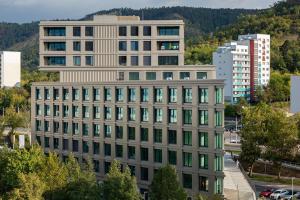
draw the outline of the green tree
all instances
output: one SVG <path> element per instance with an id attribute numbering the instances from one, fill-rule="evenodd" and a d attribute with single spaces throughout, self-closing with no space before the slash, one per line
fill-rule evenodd
<path id="1" fill-rule="evenodd" d="M 125 171 L 121 173 L 121 166 L 119 162 L 115 160 L 112 163 L 108 174 L 102 185 L 102 189 L 103 197 L 104 200 L 139 200 L 140 196 L 136 182 L 135 176 L 131 176 L 130 170 L 126 165 Z"/>
<path id="2" fill-rule="evenodd" d="M 172 199 L 173 200 L 184 200 L 188 197 L 185 191 L 178 181 L 178 179 L 175 168 L 169 165 L 165 165 L 167 166 L 162 167 L 156 172 L 155 172 L 150 188 L 149 194 L 151 199 L 156 200 L 168 200 Z"/>

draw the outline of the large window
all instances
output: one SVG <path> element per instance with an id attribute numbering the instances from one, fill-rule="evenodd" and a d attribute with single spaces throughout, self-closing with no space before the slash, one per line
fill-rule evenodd
<path id="1" fill-rule="evenodd" d="M 177 41 L 159 41 L 158 40 L 157 45 L 158 50 L 179 50 L 179 42 Z"/>
<path id="2" fill-rule="evenodd" d="M 104 91 L 104 101 L 111 101 L 112 100 L 111 89 L 112 88 L 105 88 Z"/>
<path id="3" fill-rule="evenodd" d="M 158 56 L 158 65 L 178 65 L 178 56 Z"/>
<path id="4" fill-rule="evenodd" d="M 128 108 L 128 120 L 131 121 L 135 121 L 136 119 L 136 109 L 134 108 Z"/>
<path id="5" fill-rule="evenodd" d="M 183 145 L 190 146 L 192 146 L 192 131 L 183 131 Z"/>
<path id="6" fill-rule="evenodd" d="M 89 36 L 89 37 L 93 36 L 94 32 L 93 34 L 93 27 L 92 26 L 89 26 L 85 27 L 85 36 Z"/>
<path id="7" fill-rule="evenodd" d="M 151 56 L 143 56 L 143 62 L 144 66 L 151 66 Z M 147 80 L 148 80 L 148 79 L 147 78 Z"/>
<path id="8" fill-rule="evenodd" d="M 124 66 L 128 65 L 127 64 L 127 57 L 125 56 L 119 56 L 119 65 Z"/>
<path id="9" fill-rule="evenodd" d="M 223 134 L 221 133 L 215 133 L 215 148 L 218 149 L 223 149 Z"/>
<path id="10" fill-rule="evenodd" d="M 192 101 L 192 89 L 190 88 L 184 88 L 183 91 L 183 99 L 184 103 L 191 103 Z"/>
<path id="11" fill-rule="evenodd" d="M 163 98 L 163 92 L 162 88 L 155 88 L 154 91 L 154 97 L 155 97 L 154 101 L 157 102 L 162 102 Z"/>
<path id="12" fill-rule="evenodd" d="M 223 178 L 218 177 L 218 178 L 215 179 L 214 192 L 216 194 L 223 194 Z"/>
<path id="13" fill-rule="evenodd" d="M 82 36 L 81 35 L 81 27 L 73 27 L 73 36 L 78 37 Z"/>
<path id="14" fill-rule="evenodd" d="M 208 103 L 208 88 L 199 88 L 199 103 Z"/>
<path id="15" fill-rule="evenodd" d="M 82 147 L 83 153 L 88 153 L 89 151 L 89 146 L 87 141 L 82 141 Z"/>
<path id="16" fill-rule="evenodd" d="M 73 44 L 73 51 L 81 51 L 81 45 L 80 41 L 74 41 Z"/>
<path id="17" fill-rule="evenodd" d="M 135 153 L 135 146 L 128 146 L 128 159 L 135 159 L 136 154 Z"/>
<path id="18" fill-rule="evenodd" d="M 86 41 L 85 44 L 85 51 L 93 51 L 94 47 L 93 46 L 93 41 Z"/>
<path id="19" fill-rule="evenodd" d="M 184 125 L 188 125 L 192 124 L 192 110 L 183 110 L 183 123 Z"/>
<path id="20" fill-rule="evenodd" d="M 131 66 L 138 66 L 139 64 L 139 57 L 137 56 L 131 56 Z"/>
<path id="21" fill-rule="evenodd" d="M 154 134 L 154 143 L 162 143 L 162 129 L 155 129 L 153 130 Z"/>
<path id="22" fill-rule="evenodd" d="M 215 167 L 215 171 L 222 171 L 223 169 L 223 156 L 221 155 L 217 155 L 216 153 L 214 161 Z"/>
<path id="23" fill-rule="evenodd" d="M 104 125 L 104 137 L 107 138 L 111 138 L 112 130 L 112 129 L 111 125 Z"/>
<path id="24" fill-rule="evenodd" d="M 94 88 L 93 91 L 93 97 L 94 101 L 100 101 L 100 89 L 98 88 Z"/>
<path id="25" fill-rule="evenodd" d="M 66 34 L 66 28 L 64 27 L 45 27 L 45 36 L 65 36 Z"/>
<path id="26" fill-rule="evenodd" d="M 177 110 L 175 109 L 169 109 L 169 123 L 177 123 Z"/>
<path id="27" fill-rule="evenodd" d="M 178 152 L 169 150 L 168 153 L 168 158 L 169 164 L 174 165 L 178 164 L 177 163 L 177 153 Z"/>
<path id="28" fill-rule="evenodd" d="M 151 41 L 144 41 L 143 44 L 143 50 L 146 51 L 151 51 Z"/>
<path id="29" fill-rule="evenodd" d="M 83 102 L 84 101 L 88 101 L 89 99 L 89 89 L 87 88 L 83 88 L 82 93 Z"/>
<path id="30" fill-rule="evenodd" d="M 112 118 L 112 111 L 111 107 L 104 107 L 104 119 L 107 120 L 111 120 Z"/>
<path id="31" fill-rule="evenodd" d="M 46 116 L 50 116 L 50 106 L 49 105 L 45 105 L 44 108 L 44 115 Z"/>
<path id="32" fill-rule="evenodd" d="M 135 127 L 128 127 L 128 140 L 135 140 Z"/>
<path id="33" fill-rule="evenodd" d="M 93 109 L 93 113 L 94 117 L 93 115 L 94 119 L 100 119 L 100 107 L 98 106 L 94 106 Z"/>
<path id="34" fill-rule="evenodd" d="M 143 35 L 146 36 L 151 36 L 151 26 L 144 26 L 143 29 Z"/>
<path id="35" fill-rule="evenodd" d="M 215 91 L 216 98 L 215 99 L 216 104 L 220 104 L 223 103 L 223 88 L 216 88 Z"/>
<path id="36" fill-rule="evenodd" d="M 141 180 L 146 181 L 148 181 L 149 177 L 148 176 L 148 168 L 142 167 L 141 168 Z"/>
<path id="37" fill-rule="evenodd" d="M 144 148 L 142 146 L 140 150 L 141 154 L 141 161 L 148 161 L 148 148 Z"/>
<path id="38" fill-rule="evenodd" d="M 123 120 L 123 108 L 121 107 L 116 107 L 116 120 Z"/>
<path id="39" fill-rule="evenodd" d="M 199 161 L 199 168 L 202 169 L 208 169 L 208 155 L 206 154 L 199 154 L 199 159 L 198 157 Z"/>
<path id="40" fill-rule="evenodd" d="M 190 72 L 180 72 L 180 79 L 183 80 L 189 80 L 190 78 Z"/>
<path id="41" fill-rule="evenodd" d="M 187 152 L 183 152 L 183 166 L 186 167 L 192 167 L 192 153 Z"/>
<path id="42" fill-rule="evenodd" d="M 177 144 L 177 131 L 175 130 L 168 130 L 168 144 Z"/>
<path id="43" fill-rule="evenodd" d="M 146 80 L 156 80 L 156 72 L 146 72 Z"/>
<path id="44" fill-rule="evenodd" d="M 105 143 L 104 146 L 104 155 L 107 156 L 111 156 L 111 144 L 109 144 Z"/>
<path id="45" fill-rule="evenodd" d="M 73 118 L 78 118 L 79 116 L 79 107 L 77 106 L 73 106 L 72 109 L 72 114 Z"/>
<path id="46" fill-rule="evenodd" d="M 115 147 L 116 153 L 115 151 L 116 157 L 121 157 L 119 158 L 123 157 L 123 146 L 121 145 L 115 145 Z"/>
<path id="47" fill-rule="evenodd" d="M 154 111 L 154 121 L 157 122 L 162 122 L 163 116 L 163 112 L 161 108 L 155 108 Z"/>
<path id="48" fill-rule="evenodd" d="M 199 124 L 202 125 L 208 125 L 208 110 L 199 110 Z"/>
<path id="49" fill-rule="evenodd" d="M 89 125 L 87 123 L 83 123 L 82 126 L 82 135 L 84 136 L 88 136 L 89 130 Z"/>
<path id="50" fill-rule="evenodd" d="M 208 188 L 209 184 L 208 177 L 200 176 L 199 177 L 199 190 L 202 191 L 208 192 Z"/>
<path id="51" fill-rule="evenodd" d="M 93 136 L 100 136 L 100 125 L 98 124 L 93 124 Z"/>
<path id="52" fill-rule="evenodd" d="M 116 139 L 123 139 L 123 127 L 121 126 L 116 126 L 115 129 L 115 135 Z"/>
<path id="53" fill-rule="evenodd" d="M 93 142 L 93 154 L 98 155 L 99 155 L 100 151 L 100 144 L 97 142 Z"/>
<path id="54" fill-rule="evenodd" d="M 221 111 L 215 111 L 215 126 L 219 127 L 222 126 L 223 126 L 223 112 Z"/>
<path id="55" fill-rule="evenodd" d="M 73 56 L 73 62 L 74 66 L 80 66 L 81 64 L 81 57 L 79 56 Z"/>
<path id="56" fill-rule="evenodd" d="M 89 118 L 89 107 L 87 106 L 82 106 L 82 117 L 85 118 Z"/>
<path id="57" fill-rule="evenodd" d="M 169 88 L 169 102 L 172 103 L 176 103 L 177 101 L 177 88 Z"/>
<path id="58" fill-rule="evenodd" d="M 207 72 L 197 72 L 197 79 L 201 79 L 199 80 L 203 79 L 207 79 Z"/>
<path id="59" fill-rule="evenodd" d="M 149 100 L 149 89 L 147 88 L 142 88 L 141 91 L 141 102 L 148 102 Z"/>
<path id="60" fill-rule="evenodd" d="M 135 102 L 136 100 L 136 89 L 134 88 L 129 88 L 128 91 L 128 101 L 131 102 Z"/>
<path id="61" fill-rule="evenodd" d="M 199 147 L 203 147 L 207 148 L 208 146 L 208 133 L 206 132 L 199 132 L 198 135 L 198 145 Z"/>
<path id="62" fill-rule="evenodd" d="M 94 64 L 94 59 L 93 58 L 95 57 L 91 56 L 85 56 L 85 64 L 88 66 L 93 66 Z"/>
<path id="63" fill-rule="evenodd" d="M 131 41 L 130 45 L 131 43 L 131 51 L 138 51 L 139 49 L 139 42 L 137 41 Z"/>
<path id="64" fill-rule="evenodd" d="M 179 26 L 161 26 L 157 27 L 158 31 L 158 35 L 179 35 Z"/>
<path id="65" fill-rule="evenodd" d="M 72 92 L 73 90 L 72 94 L 73 92 L 73 99 L 74 101 L 78 101 L 80 97 L 79 93 L 79 89 L 73 89 Z"/>
<path id="66" fill-rule="evenodd" d="M 79 144 L 78 145 L 78 140 L 73 140 L 72 143 L 72 148 L 73 152 L 78 152 L 78 148 Z"/>
<path id="67" fill-rule="evenodd" d="M 116 101 L 120 102 L 124 101 L 124 92 L 123 88 L 117 88 L 116 91 Z"/>
<path id="68" fill-rule="evenodd" d="M 127 36 L 127 27 L 125 26 L 120 26 L 119 29 L 119 36 Z"/>
<path id="69" fill-rule="evenodd" d="M 141 121 L 144 122 L 148 122 L 149 120 L 149 113 L 148 108 L 141 108 Z"/>
<path id="70" fill-rule="evenodd" d="M 141 138 L 140 136 L 141 142 L 147 142 L 148 140 L 148 135 L 149 129 L 147 128 L 141 128 L 140 130 Z"/>
<path id="71" fill-rule="evenodd" d="M 73 135 L 78 135 L 79 133 L 79 124 L 77 123 L 72 123 L 72 131 Z"/>
<path id="72" fill-rule="evenodd" d="M 162 163 L 162 150 L 160 149 L 154 149 L 154 162 L 161 163 Z"/>
<path id="73" fill-rule="evenodd" d="M 166 80 L 173 80 L 173 72 L 163 72 L 163 79 Z"/>
<path id="74" fill-rule="evenodd" d="M 183 187 L 185 188 L 192 189 L 192 174 L 182 174 L 183 180 Z"/>
<path id="75" fill-rule="evenodd" d="M 45 42 L 45 50 L 50 51 L 65 51 L 66 49 L 66 43 L 64 42 Z"/>
<path id="76" fill-rule="evenodd" d="M 131 36 L 138 36 L 139 34 L 139 27 L 137 26 L 131 26 Z"/>
<path id="77" fill-rule="evenodd" d="M 66 64 L 66 57 L 64 56 L 47 56 L 49 57 L 45 57 L 45 65 L 54 65 L 65 66 Z"/>
<path id="78" fill-rule="evenodd" d="M 129 72 L 129 80 L 139 80 L 139 72 Z"/>
<path id="79" fill-rule="evenodd" d="M 119 51 L 127 51 L 127 42 L 125 41 L 119 41 Z"/>

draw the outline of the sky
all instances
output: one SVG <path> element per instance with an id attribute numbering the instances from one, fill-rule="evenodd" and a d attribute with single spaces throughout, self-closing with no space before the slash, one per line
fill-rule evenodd
<path id="1" fill-rule="evenodd" d="M 78 19 L 83 17 L 88 14 L 98 11 L 114 8 L 126 7 L 135 9 L 149 7 L 174 6 L 190 6 L 197 7 L 220 8 L 255 8 L 259 9 L 264 8 L 268 8 L 279 0 L 0 0 L 0 22 L 14 22 L 21 23 L 41 20 L 64 19 Z"/>

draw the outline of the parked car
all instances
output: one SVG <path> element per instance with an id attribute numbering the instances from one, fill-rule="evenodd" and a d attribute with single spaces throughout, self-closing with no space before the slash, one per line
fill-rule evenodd
<path id="1" fill-rule="evenodd" d="M 259 197 L 264 197 L 269 198 L 270 196 L 274 191 L 274 189 L 268 188 L 260 192 Z"/>
<path id="2" fill-rule="evenodd" d="M 270 196 L 270 199 L 273 200 L 278 200 L 283 199 L 283 196 L 289 193 L 289 191 L 285 189 L 277 189 L 279 190 L 275 190 Z"/>
<path id="3" fill-rule="evenodd" d="M 290 194 L 284 195 L 284 200 L 291 200 L 298 199 L 296 200 L 300 199 L 300 192 L 294 191 L 294 192 L 293 196 L 291 193 L 293 192 L 290 192 Z"/>

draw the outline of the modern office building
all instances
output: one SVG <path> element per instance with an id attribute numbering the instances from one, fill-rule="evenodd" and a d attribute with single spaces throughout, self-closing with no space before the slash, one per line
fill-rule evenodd
<path id="1" fill-rule="evenodd" d="M 296 113 L 300 112 L 300 81 L 300 76 L 291 76 L 291 103 L 290 112 L 292 113 Z"/>
<path id="2" fill-rule="evenodd" d="M 238 37 L 238 41 L 227 43 L 223 46 L 219 47 L 216 52 L 213 53 L 213 64 L 216 65 L 217 77 L 219 79 L 225 79 L 225 100 L 235 104 L 238 100 L 238 99 L 242 97 L 249 101 L 255 100 L 255 88 L 260 87 L 266 86 L 269 82 L 270 78 L 270 35 L 260 34 L 255 34 L 251 35 L 241 35 Z"/>
<path id="3" fill-rule="evenodd" d="M 14 87 L 21 83 L 21 54 L 20 52 L 4 51 L 0 51 L 0 84 L 1 88 L 6 87 Z"/>
<path id="4" fill-rule="evenodd" d="M 215 66 L 194 66 L 184 65 L 184 24 L 182 20 L 142 20 L 134 16 L 95 16 L 92 21 L 41 21 L 40 26 L 40 70 L 51 71 L 59 71 L 61 81 L 48 83 L 34 83 L 32 87 L 32 137 L 44 148 L 45 152 L 56 151 L 64 160 L 72 151 L 81 163 L 89 157 L 93 159 L 95 170 L 99 179 L 103 179 L 108 171 L 111 162 L 115 159 L 119 160 L 123 166 L 128 165 L 136 178 L 142 194 L 146 194 L 156 169 L 169 163 L 176 168 L 180 181 L 191 197 L 200 192 L 209 195 L 223 193 L 223 117 L 224 111 L 223 94 L 224 80 L 216 80 Z"/>

